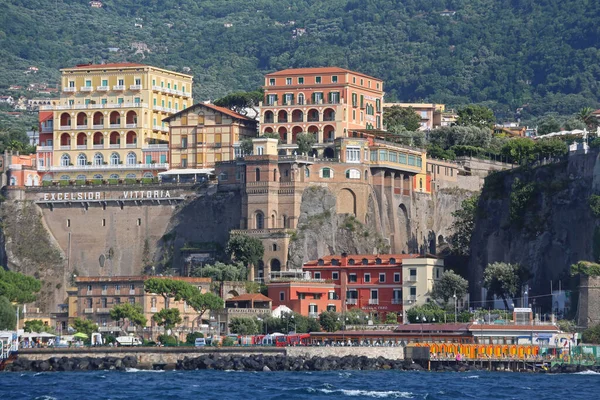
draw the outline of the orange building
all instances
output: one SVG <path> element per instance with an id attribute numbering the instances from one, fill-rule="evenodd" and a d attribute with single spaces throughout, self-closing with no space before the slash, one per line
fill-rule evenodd
<path id="1" fill-rule="evenodd" d="M 2 158 L 2 166 L 3 170 L 6 174 L 7 181 L 2 183 L 3 185 L 16 186 L 39 186 L 41 183 L 41 178 L 36 168 L 36 155 L 22 155 L 8 151 L 6 151 Z"/>
<path id="2" fill-rule="evenodd" d="M 310 68 L 288 69 L 265 75 L 264 100 L 261 105 L 261 133 L 279 133 L 283 147 L 295 148 L 296 138 L 299 133 L 312 133 L 317 140 L 317 146 L 333 142 L 335 138 L 348 136 L 348 132 L 353 129 L 380 129 L 382 125 L 383 81 L 364 74 L 336 67 L 325 67 L 321 68 Z"/>
<path id="3" fill-rule="evenodd" d="M 320 312 L 327 311 L 332 311 L 337 312 L 341 311 L 341 300 L 335 289 L 336 285 L 332 282 L 319 279 L 294 279 L 286 280 L 272 280 L 268 285 L 268 292 L 269 298 L 273 299 L 273 307 L 285 305 L 295 312 L 304 316 L 317 317 Z"/>

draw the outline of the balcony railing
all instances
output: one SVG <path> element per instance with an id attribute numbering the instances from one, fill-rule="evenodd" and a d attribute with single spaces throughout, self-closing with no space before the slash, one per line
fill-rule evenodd
<path id="1" fill-rule="evenodd" d="M 104 123 L 100 124 L 98 124 L 92 125 L 92 128 L 95 129 L 103 129 L 104 127 Z"/>
<path id="2" fill-rule="evenodd" d="M 116 143 L 118 144 L 111 143 L 110 145 L 109 143 L 109 148 L 120 148 L 120 144 Z"/>
<path id="3" fill-rule="evenodd" d="M 410 295 L 408 299 L 408 300 L 412 301 L 416 301 L 417 297 L 416 295 Z"/>
<path id="4" fill-rule="evenodd" d="M 368 303 L 371 305 L 378 305 L 379 303 L 379 299 L 369 299 Z"/>
<path id="5" fill-rule="evenodd" d="M 71 146 L 69 145 L 61 145 L 60 148 L 60 150 L 70 150 L 71 148 Z"/>
<path id="6" fill-rule="evenodd" d="M 37 165 L 37 171 L 75 171 L 73 172 L 82 171 L 111 170 L 148 170 L 146 169 L 155 170 L 169 170 L 169 163 L 155 163 L 153 164 L 136 164 L 126 165 L 122 164 L 114 165 L 106 164 L 108 165 L 96 165 L 74 166 L 47 166 Z M 135 291 L 130 291 L 130 294 L 135 294 Z"/>
<path id="7" fill-rule="evenodd" d="M 137 123 L 127 123 L 126 126 L 126 128 L 137 128 Z"/>
<path id="8" fill-rule="evenodd" d="M 80 87 L 80 91 L 85 92 L 92 92 L 94 88 L 92 87 L 94 86 L 82 86 L 84 87 Z"/>
<path id="9" fill-rule="evenodd" d="M 37 152 L 46 151 L 51 151 L 53 150 L 53 146 L 37 146 L 36 149 Z"/>
<path id="10" fill-rule="evenodd" d="M 77 125 L 77 129 L 87 129 L 88 127 L 88 125 L 86 124 L 82 124 L 84 125 Z"/>
<path id="11" fill-rule="evenodd" d="M 148 104 L 139 102 L 134 102 L 132 103 L 121 103 L 99 104 L 79 104 L 57 105 L 46 105 L 38 107 L 41 110 L 67 110 L 94 109 L 104 109 L 127 108 L 149 108 Z"/>
<path id="12" fill-rule="evenodd" d="M 71 129 L 71 125 L 61 125 L 60 127 L 59 125 L 59 130 L 69 130 Z"/>
<path id="13" fill-rule="evenodd" d="M 135 289 L 130 289 L 129 291 L 129 295 L 135 295 Z M 144 164 L 139 164 L 142 165 Z"/>
<path id="14" fill-rule="evenodd" d="M 109 86 L 97 86 L 97 91 L 107 91 L 109 90 Z"/>
<path id="15" fill-rule="evenodd" d="M 312 318 L 316 318 L 318 317 L 318 313 L 316 312 L 309 312 L 309 317 Z"/>
<path id="16" fill-rule="evenodd" d="M 93 149 L 104 149 L 104 144 L 94 144 L 93 147 Z"/>
<path id="17" fill-rule="evenodd" d="M 394 298 L 393 300 L 392 298 L 392 304 L 402 304 L 402 299 L 398 298 Z"/>
<path id="18" fill-rule="evenodd" d="M 76 87 L 63 87 L 63 92 L 69 92 L 73 93 L 76 92 Z"/>
<path id="19" fill-rule="evenodd" d="M 43 126 L 41 130 L 41 133 L 52 133 L 53 131 L 53 127 L 49 126 Z"/>
<path id="20" fill-rule="evenodd" d="M 92 308 L 85 308 L 84 311 L 85 314 L 92 314 L 94 311 L 94 309 Z"/>
<path id="21" fill-rule="evenodd" d="M 415 276 L 410 276 L 408 277 L 407 277 L 406 281 L 409 282 L 417 282 L 417 277 Z"/>
<path id="22" fill-rule="evenodd" d="M 354 305 L 358 304 L 358 299 L 346 299 L 346 304 L 353 305 Z"/>
<path id="23" fill-rule="evenodd" d="M 142 89 L 142 85 L 130 85 L 130 90 L 140 90 Z"/>
<path id="24" fill-rule="evenodd" d="M 83 150 L 87 149 L 87 145 L 83 144 L 85 145 L 78 145 L 75 147 L 79 150 Z"/>
<path id="25" fill-rule="evenodd" d="M 137 148 L 137 144 L 135 143 L 127 143 L 126 146 L 126 148 Z"/>
<path id="26" fill-rule="evenodd" d="M 96 311 L 96 313 L 101 314 L 106 314 L 110 313 L 110 308 L 97 308 Z"/>
<path id="27" fill-rule="evenodd" d="M 142 150 L 168 150 L 169 148 L 169 144 L 149 144 Z"/>
<path id="28" fill-rule="evenodd" d="M 121 126 L 121 124 L 119 123 L 111 123 L 109 126 L 109 128 L 120 128 Z"/>
<path id="29" fill-rule="evenodd" d="M 121 91 L 125 90 L 125 86 L 123 85 L 114 85 L 113 88 L 114 91 Z"/>

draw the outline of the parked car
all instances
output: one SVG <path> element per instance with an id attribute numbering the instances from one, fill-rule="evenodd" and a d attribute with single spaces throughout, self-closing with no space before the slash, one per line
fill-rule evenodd
<path id="1" fill-rule="evenodd" d="M 202 347 L 206 346 L 206 342 L 205 338 L 196 338 L 194 344 L 195 347 Z"/>
<path id="2" fill-rule="evenodd" d="M 140 346 L 144 343 L 138 338 L 134 336 L 120 336 L 116 338 L 116 341 L 117 345 L 122 346 Z"/>

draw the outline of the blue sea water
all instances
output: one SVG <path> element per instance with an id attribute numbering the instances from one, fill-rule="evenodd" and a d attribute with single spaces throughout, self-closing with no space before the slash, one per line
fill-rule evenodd
<path id="1" fill-rule="evenodd" d="M 560 374 L 556 375 L 544 374 L 471 372 L 467 373 L 440 373 L 389 371 L 281 372 L 165 371 L 144 371 L 133 369 L 124 372 L 111 371 L 40 373 L 0 373 L 0 400 L 24 399 L 45 400 L 145 399 L 169 399 L 184 400 L 209 399 L 222 400 L 237 399 L 284 400 L 307 399 L 454 399 L 534 399 L 545 400 L 600 399 L 600 374 L 594 373 Z"/>

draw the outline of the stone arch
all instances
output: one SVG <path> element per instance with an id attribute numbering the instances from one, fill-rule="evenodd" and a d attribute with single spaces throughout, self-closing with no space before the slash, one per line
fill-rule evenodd
<path id="1" fill-rule="evenodd" d="M 93 126 L 96 127 L 104 127 L 104 115 L 102 112 L 98 111 L 93 114 Z"/>
<path id="2" fill-rule="evenodd" d="M 109 143 L 112 145 L 116 145 L 120 143 L 120 136 L 119 132 L 115 131 L 112 131 L 110 134 L 109 139 Z"/>
<path id="3" fill-rule="evenodd" d="M 225 297 L 226 300 L 231 298 L 239 296 L 239 293 L 235 290 L 233 289 L 228 291 Z"/>
<path id="4" fill-rule="evenodd" d="M 356 195 L 352 190 L 347 188 L 343 188 L 338 192 L 337 199 L 337 214 L 351 214 L 356 216 Z"/>
<path id="5" fill-rule="evenodd" d="M 299 134 L 302 133 L 302 128 L 299 126 L 294 126 L 292 129 L 292 143 L 296 145 L 298 133 Z"/>
<path id="6" fill-rule="evenodd" d="M 324 149 L 324 153 L 323 154 L 324 158 L 328 158 L 331 159 L 335 158 L 335 152 L 333 148 L 332 147 L 328 147 Z"/>
<path id="7" fill-rule="evenodd" d="M 264 129 L 264 133 L 273 133 L 273 128 L 271 127 L 267 127 Z"/>
<path id="8" fill-rule="evenodd" d="M 323 120 L 326 121 L 335 121 L 336 115 L 335 110 L 331 108 L 326 108 L 323 112 Z"/>
<path id="9" fill-rule="evenodd" d="M 103 145 L 104 141 L 104 138 L 102 132 L 95 132 L 93 135 L 93 145 Z"/>
<path id="10" fill-rule="evenodd" d="M 137 135 L 135 131 L 128 131 L 126 135 L 126 144 L 130 145 L 138 143 L 137 142 Z"/>
<path id="11" fill-rule="evenodd" d="M 76 140 L 77 146 L 83 146 L 87 145 L 87 135 L 83 132 L 79 132 L 77 135 Z"/>
<path id="12" fill-rule="evenodd" d="M 335 137 L 335 128 L 331 125 L 326 125 L 323 129 L 323 138 L 324 142 L 328 142 L 330 143 L 334 141 Z"/>
<path id="13" fill-rule="evenodd" d="M 409 252 L 413 250 L 416 245 L 410 236 L 410 221 L 409 214 L 407 208 L 405 204 L 400 204 L 398 212 L 398 242 L 401 246 Z"/>
<path id="14" fill-rule="evenodd" d="M 274 258 L 270 260 L 270 271 L 273 272 L 280 272 L 281 270 L 281 262 L 276 258 Z"/>
<path id="15" fill-rule="evenodd" d="M 309 109 L 307 113 L 307 122 L 319 122 L 319 111 L 316 109 Z"/>
<path id="16" fill-rule="evenodd" d="M 278 215 L 276 210 L 273 210 L 271 213 L 271 226 L 272 228 L 276 228 L 277 226 L 277 221 Z"/>
<path id="17" fill-rule="evenodd" d="M 70 146 L 71 142 L 71 137 L 68 133 L 64 132 L 66 133 L 62 133 L 60 137 L 60 145 L 63 146 Z"/>
<path id="18" fill-rule="evenodd" d="M 303 122 L 304 118 L 304 114 L 302 110 L 298 109 L 296 109 L 292 111 L 292 122 L 298 123 L 299 122 Z"/>
<path id="19" fill-rule="evenodd" d="M 87 114 L 84 112 L 79 112 L 77 115 L 76 119 L 77 123 L 77 126 L 87 126 Z"/>
<path id="20" fill-rule="evenodd" d="M 255 229 L 264 229 L 265 227 L 264 213 L 261 211 L 259 210 L 255 212 Z"/>
<path id="21" fill-rule="evenodd" d="M 264 112 L 263 121 L 265 123 L 274 123 L 274 114 L 272 111 L 268 110 Z"/>
<path id="22" fill-rule="evenodd" d="M 71 123 L 71 117 L 69 113 L 65 112 L 66 113 L 62 113 L 60 117 L 60 126 L 63 127 L 70 127 Z"/>
<path id="23" fill-rule="evenodd" d="M 137 124 L 137 114 L 135 111 L 131 110 L 127 112 L 126 117 L 126 124 L 131 125 Z"/>
<path id="24" fill-rule="evenodd" d="M 287 123 L 288 121 L 288 114 L 286 110 L 280 110 L 277 115 L 277 122 L 280 123 Z"/>
<path id="25" fill-rule="evenodd" d="M 286 143 L 287 141 L 287 137 L 288 133 L 286 128 L 282 126 L 283 127 L 279 127 L 278 132 L 281 142 L 282 143 Z"/>
<path id="26" fill-rule="evenodd" d="M 109 122 L 111 126 L 118 125 L 120 125 L 120 118 L 121 116 L 119 112 L 117 111 L 112 111 L 110 114 L 109 118 Z"/>

